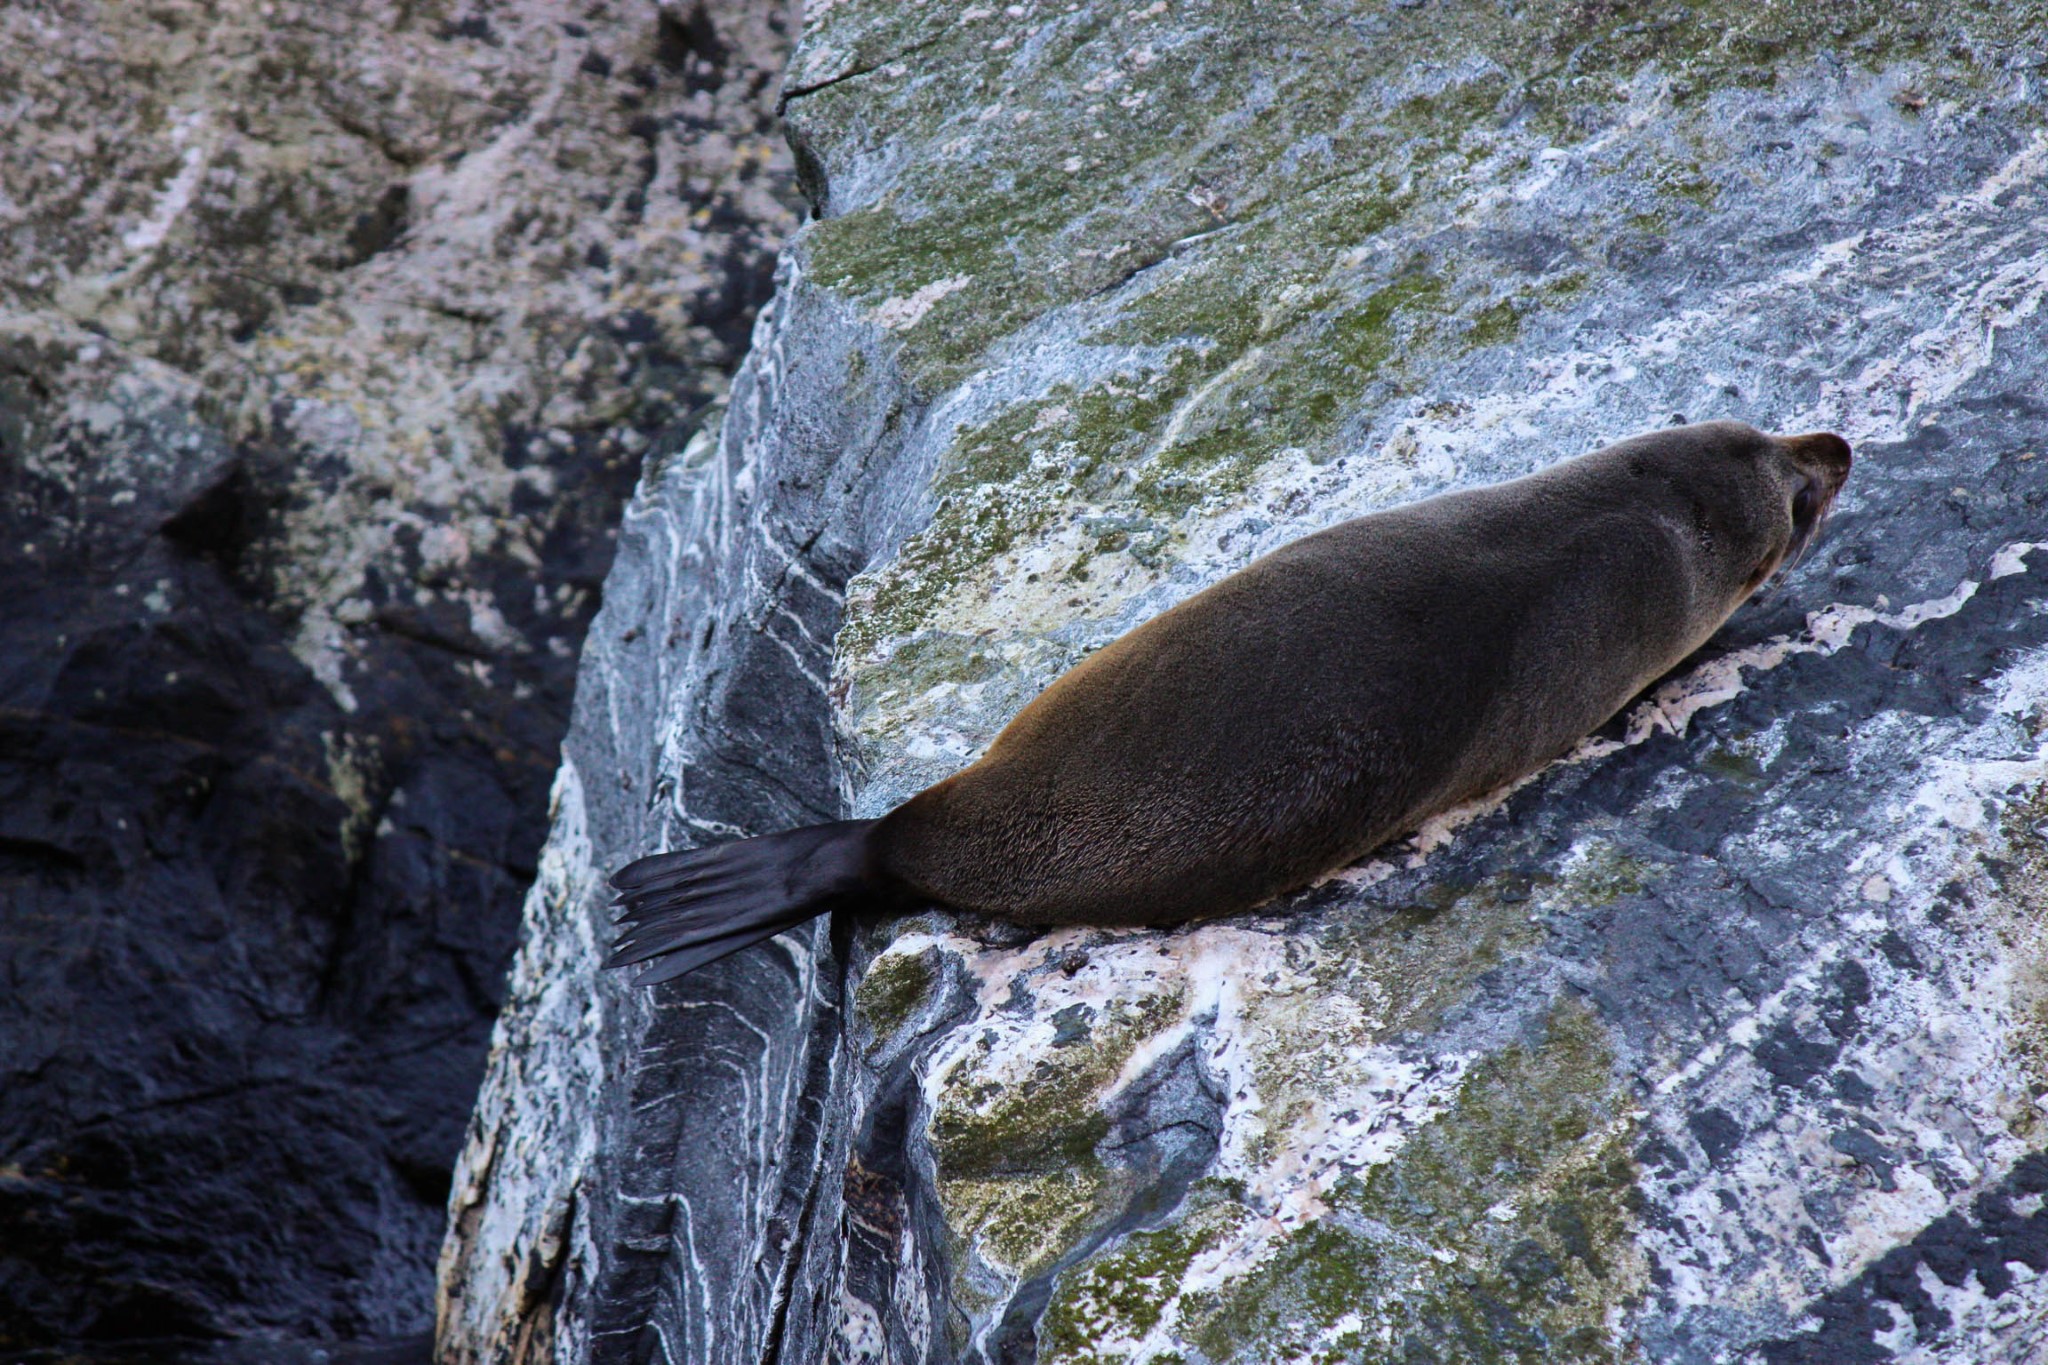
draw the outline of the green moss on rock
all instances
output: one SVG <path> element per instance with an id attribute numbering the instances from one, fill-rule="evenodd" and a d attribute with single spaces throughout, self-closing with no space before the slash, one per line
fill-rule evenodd
<path id="1" fill-rule="evenodd" d="M 1039 1325 L 1040 1357 L 1050 1365 L 1109 1365 L 1121 1357 L 1102 1349 L 1108 1340 L 1143 1340 L 1160 1322 L 1200 1252 L 1240 1233 L 1253 1214 L 1215 1182 L 1205 1182 L 1191 1193 L 1187 1210 L 1172 1225 L 1133 1234 L 1108 1254 L 1092 1259 L 1068 1273 Z"/>
<path id="2" fill-rule="evenodd" d="M 1200 1187 L 1174 1225 L 1132 1236 L 1110 1253 L 1064 1275 L 1043 1322 L 1042 1359 L 1076 1364 L 1117 1358 L 1095 1350 L 1104 1341 L 1136 1342 L 1167 1323 L 1166 1335 L 1211 1361 L 1609 1362 L 1627 1355 L 1610 1337 L 1610 1315 L 1642 1294 L 1646 1268 L 1635 1246 L 1636 1170 L 1628 1152 L 1632 1128 L 1603 1028 L 1585 1008 L 1568 1001 L 1554 1007 L 1537 1041 L 1509 1047 L 1471 1068 L 1450 1111 L 1417 1133 L 1391 1161 L 1342 1179 L 1328 1196 L 1331 1212 L 1285 1237 L 1247 1272 L 1196 1286 L 1186 1282 L 1199 1257 L 1240 1235 L 1258 1216 L 1218 1186 Z"/>
<path id="3" fill-rule="evenodd" d="M 1577 849 L 1557 890 L 1560 899 L 1583 905 L 1607 905 L 1624 896 L 1640 893 L 1656 876 L 1656 864 L 1628 855 L 1607 842 L 1593 841 Z"/>
<path id="4" fill-rule="evenodd" d="M 855 1012 L 877 1040 L 887 1038 L 903 1026 L 930 997 L 938 978 L 934 971 L 935 949 L 915 954 L 884 952 L 872 962 L 853 994 Z"/>
<path id="5" fill-rule="evenodd" d="M 1027 1076 L 1012 1074 L 1013 1055 L 968 1054 L 947 1077 L 928 1127 L 941 1202 L 954 1232 L 977 1243 L 984 1256 L 1020 1276 L 1043 1270 L 1101 1222 L 1113 1193 L 1129 1181 L 1103 1164 L 1095 1150 L 1110 1128 L 1100 1098 L 1143 1043 L 1179 1019 L 1185 996 L 1177 989 L 1135 1001 L 1114 1001 L 1095 1013 L 1091 1025 L 1063 1046 L 1047 1047 L 1033 1057 Z"/>
<path id="6" fill-rule="evenodd" d="M 1434 882 L 1421 889 L 1414 902 L 1388 913 L 1374 907 L 1332 931 L 1325 944 L 1324 961 L 1336 969 L 1371 979 L 1385 1003 L 1384 1036 L 1425 1033 L 1436 1026 L 1445 1011 L 1468 998 L 1475 980 L 1541 941 L 1543 929 L 1531 916 L 1531 896 L 1550 882 L 1509 873 L 1469 887 Z"/>
<path id="7" fill-rule="evenodd" d="M 1021 1083 L 989 1073 L 977 1060 L 965 1060 L 949 1078 L 948 1095 L 960 1100 L 933 1113 L 930 1130 L 941 1178 L 1027 1172 L 1051 1162 L 1087 1161 L 1108 1125 L 1095 1102 L 1145 1040 L 1176 1021 L 1183 997 L 1178 990 L 1134 1002 L 1116 1001 L 1105 1007 L 1086 1034 L 1085 1045 L 1048 1049 L 1034 1060 L 1028 1079 Z"/>
<path id="8" fill-rule="evenodd" d="M 937 1187 L 951 1225 L 973 1237 L 981 1257 L 1017 1278 L 1044 1272 L 1084 1237 L 1106 1212 L 1112 1185 L 1106 1170 L 1091 1161 L 1079 1161 L 1039 1172 L 943 1179 Z"/>
<path id="9" fill-rule="evenodd" d="M 801 245 L 815 279 L 875 307 L 947 280 L 965 281 L 906 329 L 905 369 L 930 393 L 968 374 L 990 345 L 1051 310 L 1114 288 L 1205 231 L 1250 226 L 1264 285 L 1314 251 L 1364 242 L 1391 220 L 1340 191 L 1341 213 L 1319 214 L 1317 198 L 1348 180 L 1407 187 L 1398 200 L 1424 204 L 1439 180 L 1483 160 L 1509 109 L 1550 142 L 1576 141 L 1618 107 L 1645 74 L 1669 81 L 1680 103 L 1719 88 L 1771 85 L 1819 51 L 1871 68 L 1919 57 L 1947 39 L 1949 82 L 1995 79 L 1997 53 L 2048 22 L 2048 5 L 2026 4 L 1958 13 L 1926 5 L 1705 2 L 1646 17 L 1622 7 L 1543 5 L 1505 11 L 1489 0 L 1454 0 L 1385 15 L 1360 13 L 1332 39 L 1330 14 L 1276 11 L 1241 0 L 1187 0 L 1170 8 L 1108 13 L 1089 7 L 1002 17 L 990 6 L 966 23 L 843 1 L 808 27 L 802 55 L 841 53 L 829 66 L 868 74 L 800 95 L 791 118 L 821 161 L 842 165 L 881 148 L 920 148 L 885 190 L 814 226 Z M 1711 199 L 1711 181 L 1693 174 L 1671 182 L 1678 194 Z M 1385 104 L 1385 92 L 1425 86 Z"/>

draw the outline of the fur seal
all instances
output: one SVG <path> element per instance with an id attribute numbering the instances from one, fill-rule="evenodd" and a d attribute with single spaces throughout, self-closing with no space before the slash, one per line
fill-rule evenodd
<path id="1" fill-rule="evenodd" d="M 1024 708 L 977 761 L 877 819 L 841 822 L 640 859 L 615 874 L 623 932 L 607 966 L 652 962 L 641 981 L 667 980 L 830 909 L 936 903 L 1028 923 L 1158 924 L 1243 910 L 1310 883 L 1443 810 L 1515 779 L 1558 757 L 1702 644 L 1764 581 L 1809 545 L 1851 469 L 1850 446 L 1833 433 L 1778 437 L 1722 420 L 1643 434 L 1507 483 L 1449 493 L 1343 523 L 1285 545 L 1089 655 Z"/>

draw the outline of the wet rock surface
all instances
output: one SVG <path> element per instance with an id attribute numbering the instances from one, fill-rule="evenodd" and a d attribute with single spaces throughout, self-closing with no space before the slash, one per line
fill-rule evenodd
<path id="1" fill-rule="evenodd" d="M 821 216 L 796 235 L 723 423 L 642 480 L 587 652 L 549 840 L 456 1192 L 440 1336 L 451 1359 L 1238 1361 L 2035 1361 L 2047 1347 L 2041 816 L 2048 773 L 2048 476 L 2040 400 L 2048 269 L 2038 9 L 1698 5 L 1650 20 L 1603 6 L 922 6 L 842 0 L 810 16 L 784 91 L 802 184 Z M 820 923 L 652 993 L 599 974 L 604 872 L 647 850 L 884 809 L 970 760 L 1039 688 L 1089 649 L 1291 537 L 1407 498 L 1523 473 L 1644 427 L 1723 416 L 1847 435 L 1860 464 L 1819 548 L 1670 679 L 1554 768 L 1259 916 L 1174 930 L 1033 932 L 930 913 L 881 924 Z"/>
<path id="2" fill-rule="evenodd" d="M 0 163 L 0 922 L 0 1356 L 10 1359 L 424 1360 L 429 1352 L 434 1268 L 449 1184 L 540 843 L 580 646 L 611 558 L 616 519 L 642 460 L 723 394 L 793 217 L 789 155 L 772 122 L 773 87 L 795 19 L 776 7 L 175 5 L 15 4 L 0 16 L 0 89 L 9 136 Z"/>

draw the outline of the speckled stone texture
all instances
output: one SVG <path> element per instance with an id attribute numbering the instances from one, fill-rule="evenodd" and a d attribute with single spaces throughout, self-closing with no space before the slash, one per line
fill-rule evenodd
<path id="1" fill-rule="evenodd" d="M 580 649 L 642 453 L 680 445 L 691 417 L 724 392 L 795 216 L 792 163 L 771 106 L 796 19 L 776 4 L 444 3 L 22 3 L 0 6 L 0 1123 L 0 1359 L 423 1360 L 444 1206 L 541 840 Z"/>
<path id="2" fill-rule="evenodd" d="M 842 0 L 811 10 L 783 92 L 801 182 L 819 216 L 795 236 L 723 423 L 642 481 L 586 655 L 551 836 L 455 1197 L 442 1283 L 442 1347 L 453 1361 L 1623 1362 L 2041 1362 L 2048 1351 L 2048 647 L 2048 222 L 2047 15 L 2038 5 L 1586 4 L 911 4 Z M 1025 931 L 931 912 L 881 924 L 820 923 L 652 993 L 599 974 L 606 870 L 650 850 L 885 808 L 971 759 L 1039 688 L 1089 649 L 1291 537 L 1411 497 L 1520 474 L 1642 428 L 1721 416 L 1847 435 L 1860 463 L 1820 547 L 1690 661 L 1566 761 L 1257 916 L 1169 931 Z"/>

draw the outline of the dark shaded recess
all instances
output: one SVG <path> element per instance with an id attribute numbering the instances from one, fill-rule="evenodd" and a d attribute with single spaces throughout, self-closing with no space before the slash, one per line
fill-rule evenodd
<path id="1" fill-rule="evenodd" d="M 1714 1106 L 1689 1116 L 1688 1126 L 1710 1164 L 1719 1165 L 1738 1147 L 1744 1135 L 1742 1125 L 1723 1109 Z"/>
<path id="2" fill-rule="evenodd" d="M 356 714 L 346 714 L 286 648 L 286 629 L 236 574 L 262 540 L 267 515 L 248 466 L 221 448 L 117 513 L 89 491 L 54 487 L 9 458 L 0 472 L 0 790 L 0 1224 L 0 1351 L 51 1349 L 108 1359 L 193 1357 L 205 1343 L 254 1334 L 399 1342 L 389 1359 L 421 1359 L 443 1203 L 545 814 L 546 790 L 572 684 L 567 660 L 505 661 L 539 683 L 542 705 L 520 705 L 450 669 L 446 652 L 392 632 L 366 632 Z M 363 753 L 361 794 L 344 789 L 330 756 Z"/>
<path id="3" fill-rule="evenodd" d="M 554 476 L 551 496 L 525 486 L 514 492 L 513 510 L 542 531 L 539 549 L 551 586 L 564 585 L 590 593 L 593 607 L 614 558 L 617 514 L 639 475 L 642 460 L 619 448 L 609 448 L 591 433 L 576 433 L 572 450 L 542 460 Z M 514 561 L 490 565 L 484 572 L 510 625 L 536 639 L 548 632 L 547 623 L 533 613 L 532 572 Z M 694 405 L 696 411 L 681 422 L 670 422 L 653 439 L 649 451 L 667 451 L 679 432 L 693 431 L 704 406 L 694 389 L 707 383 L 701 371 L 683 371 L 681 360 L 674 360 L 677 374 L 687 373 L 693 388 L 674 390 L 674 403 Z M 524 451 L 531 448 L 528 432 L 515 426 L 507 434 L 508 463 L 525 463 Z"/>
<path id="4" fill-rule="evenodd" d="M 1922 1281 L 1922 1270 L 1930 1272 L 1946 1287 L 1961 1289 L 1973 1275 L 1985 1295 L 1995 1300 L 2014 1288 L 2014 1262 L 2039 1274 L 2048 1271 L 2048 1206 L 2023 1215 L 2015 1206 L 2021 1199 L 2036 1203 L 2048 1190 L 2048 1153 L 2035 1153 L 2021 1160 L 1999 1187 L 1976 1196 L 1966 1211 L 1953 1212 L 1933 1221 L 1908 1243 L 1890 1251 L 1845 1286 L 1808 1305 L 1806 1315 L 1820 1320 L 1818 1329 L 1761 1344 L 1759 1352 L 1768 1365 L 1880 1365 L 1896 1357 L 1876 1339 L 1895 1328 L 1896 1309 L 1910 1318 L 1919 1341 L 1927 1343 L 1954 1326 L 1952 1315 L 1937 1303 Z"/>
<path id="5" fill-rule="evenodd" d="M 681 77 L 685 94 L 716 91 L 723 86 L 731 58 L 730 52 L 721 39 L 703 1 L 699 0 L 685 12 L 664 8 L 658 20 L 656 60 L 662 68 Z"/>
<path id="6" fill-rule="evenodd" d="M 281 562 L 280 501 L 303 478 L 332 493 L 357 477 L 344 461 L 308 462 L 279 406 L 267 441 L 236 451 L 187 428 L 127 430 L 114 450 L 52 426 L 57 399 L 34 357 L 0 356 L 0 696 L 0 1359 L 424 1362 L 443 1204 L 537 847 L 574 681 L 574 657 L 610 563 L 618 511 L 639 461 L 580 431 L 567 448 L 508 432 L 517 463 L 546 465 L 555 494 L 523 496 L 516 511 L 536 534 L 542 565 L 479 557 L 427 585 L 486 592 L 524 645 L 494 648 L 445 597 L 418 598 L 425 576 L 414 544 L 369 575 L 370 620 L 352 629 L 354 709 L 345 713 L 285 647 L 293 624 L 268 593 Z M 703 405 L 717 383 L 703 357 L 676 355 L 650 318 L 628 317 L 620 330 L 652 401 L 635 417 L 650 434 Z M 626 74 L 634 91 L 717 90 L 732 55 L 702 9 L 662 18 L 657 60 Z M 735 364 L 770 276 L 758 235 L 733 250 L 741 284 L 707 291 L 719 365 Z M 404 238 L 408 188 L 388 185 L 350 219 L 329 269 L 361 264 Z M 473 15 L 442 26 L 443 39 L 498 43 L 489 22 Z M 290 306 L 319 300 L 324 280 L 269 282 Z M 237 301 L 253 337 L 275 295 Z M 56 456 L 33 466 L 87 471 L 61 481 L 31 475 L 28 454 Z"/>
<path id="7" fill-rule="evenodd" d="M 922 1173 L 912 1145 L 929 1120 L 922 1103 L 921 1080 L 933 1047 L 973 1012 L 973 993 L 959 964 L 949 964 L 941 999 L 925 1009 L 918 1033 L 895 1046 L 874 1081 L 870 1099 L 852 1136 L 841 1186 L 840 1222 L 837 1231 L 846 1293 L 868 1304 L 894 1303 L 923 1299 L 936 1319 L 957 1333 L 964 1325 L 950 1304 L 945 1266 L 922 1257 L 923 1283 L 903 1285 L 905 1237 L 925 1240 L 947 1227 L 930 1182 Z M 900 1315 L 891 1314 L 885 1323 L 891 1359 L 916 1359 L 919 1352 Z"/>
<path id="8" fill-rule="evenodd" d="M 196 558 L 207 560 L 231 574 L 239 568 L 262 513 L 256 491 L 239 461 L 229 466 L 226 473 L 163 523 L 161 534 L 175 547 Z"/>
<path id="9" fill-rule="evenodd" d="M 499 39 L 486 19 L 479 16 L 470 16 L 445 22 L 436 30 L 436 36 L 443 41 L 465 39 L 495 46 L 499 45 Z"/>
<path id="10" fill-rule="evenodd" d="M 487 592 L 521 644 L 494 647 L 444 595 L 421 600 L 417 543 L 404 543 L 364 584 L 371 619 L 351 629 L 353 711 L 345 711 L 288 649 L 293 621 L 268 593 L 284 563 L 278 519 L 295 480 L 337 488 L 354 474 L 308 463 L 281 408 L 268 441 L 232 450 L 200 428 L 130 426 L 111 450 L 61 426 L 38 362 L 0 357 L 0 714 L 0 1360 L 425 1362 L 445 1201 L 539 846 L 575 681 L 575 658 L 612 559 L 618 513 L 638 474 L 638 458 L 588 432 L 563 447 L 512 430 L 507 454 L 547 470 L 556 494 L 521 500 L 542 564 L 478 555 L 430 586 Z M 626 319 L 635 361 L 682 411 L 700 408 L 716 377 L 665 348 L 650 319 Z M 403 187 L 392 187 L 351 237 L 352 252 L 383 248 L 403 232 Z M 57 481 L 32 469 L 100 470 Z"/>
<path id="11" fill-rule="evenodd" d="M 344 269 L 360 265 L 394 245 L 401 239 L 409 224 L 409 187 L 402 183 L 387 187 L 371 207 L 353 216 L 346 240 L 347 253 L 341 264 Z"/>
<path id="12" fill-rule="evenodd" d="M 757 230 L 748 226 L 746 216 L 726 197 L 721 195 L 709 205 L 708 225 L 714 230 L 734 233 L 736 262 L 752 263 L 750 268 L 735 268 L 708 279 L 689 300 L 693 322 L 709 329 L 721 345 L 738 353 L 749 344 L 755 317 L 774 292 L 775 254 L 762 248 Z"/>
<path id="13" fill-rule="evenodd" d="M 633 364 L 645 374 L 652 394 L 643 410 L 642 430 L 654 438 L 652 444 L 659 448 L 675 425 L 716 396 L 715 376 L 698 360 L 691 360 L 672 349 L 655 319 L 641 310 L 629 309 L 604 323 L 605 331 L 625 349 Z M 764 252 L 766 260 L 753 260 L 755 241 L 750 237 L 736 244 L 728 271 L 747 280 L 760 273 L 768 280 L 761 302 L 772 292 L 774 256 Z M 751 337 L 753 314 L 748 313 L 739 328 L 727 324 L 715 332 L 726 345 L 723 353 L 736 364 Z M 555 496 L 568 496 L 559 484 Z M 613 460 L 628 459 L 622 454 L 614 454 Z M 720 286 L 709 287 L 715 295 Z"/>
<path id="14" fill-rule="evenodd" d="M 816 149 L 804 135 L 801 123 L 787 126 L 787 140 L 792 152 L 796 187 L 803 200 L 810 219 L 823 218 L 829 212 L 831 196 L 829 173 Z M 786 93 L 778 104 L 778 114 L 787 108 L 788 97 Z"/>

